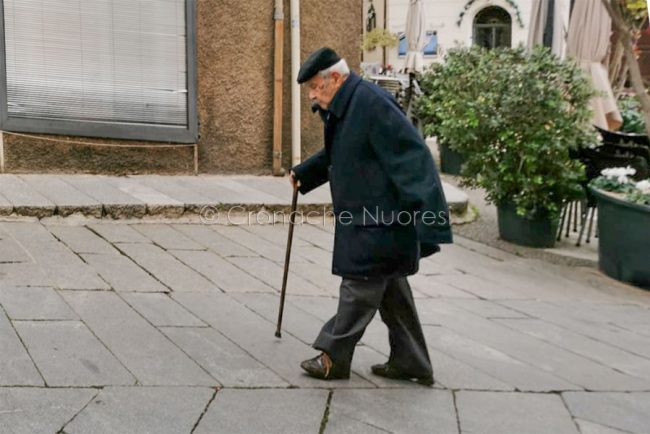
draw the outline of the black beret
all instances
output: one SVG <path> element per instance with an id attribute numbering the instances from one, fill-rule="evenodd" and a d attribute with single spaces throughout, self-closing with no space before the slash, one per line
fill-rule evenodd
<path id="1" fill-rule="evenodd" d="M 300 84 L 304 83 L 312 78 L 319 72 L 332 66 L 340 61 L 341 59 L 333 49 L 325 47 L 313 52 L 302 65 L 299 71 L 297 81 Z"/>

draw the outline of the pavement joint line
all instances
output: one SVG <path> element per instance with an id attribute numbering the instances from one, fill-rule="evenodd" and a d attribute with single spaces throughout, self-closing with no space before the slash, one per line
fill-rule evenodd
<path id="1" fill-rule="evenodd" d="M 457 432 L 458 434 L 462 433 L 460 421 L 459 408 L 458 410 L 457 395 L 456 397 L 457 392 L 453 390 L 451 392 L 452 396 L 454 411 L 456 420 Z"/>
<path id="2" fill-rule="evenodd" d="M 634 355 L 645 359 L 649 359 L 647 355 L 645 355 L 631 351 L 629 348 L 624 348 L 615 344 L 615 343 L 600 340 L 592 336 L 586 334 L 580 331 L 575 330 L 560 323 L 554 322 L 553 320 L 546 317 L 531 317 L 533 318 L 560 328 L 566 329 L 573 333 L 577 334 L 584 338 L 587 338 L 602 344 L 611 346 L 617 349 Z M 645 336 L 644 334 L 639 336 Z"/>
<path id="3" fill-rule="evenodd" d="M 156 281 L 160 283 L 163 287 L 168 288 L 170 292 L 173 292 L 173 289 L 160 280 L 155 275 L 145 268 L 132 258 L 124 251 L 119 247 L 119 243 L 111 243 L 111 242 L 89 226 L 84 226 L 89 230 L 100 238 L 106 241 L 118 251 L 121 255 L 125 257 L 150 276 Z M 131 244 L 143 244 L 141 243 L 128 243 Z M 109 287 L 111 287 L 109 283 Z"/>
<path id="4" fill-rule="evenodd" d="M 194 433 L 204 416 L 207 412 L 210 406 L 215 399 L 221 388 L 215 386 L 214 391 L 214 392 L 195 423 L 192 428 L 190 432 L 190 434 Z"/>
<path id="5" fill-rule="evenodd" d="M 564 398 L 563 393 L 558 393 L 559 399 L 561 400 L 562 404 L 567 411 L 570 416 L 573 423 L 578 433 L 582 432 L 579 425 L 576 420 L 576 418 L 571 411 L 567 403 Z"/>
<path id="6" fill-rule="evenodd" d="M 260 360 L 256 357 L 250 352 L 233 339 L 228 336 L 220 330 L 211 326 L 209 322 L 203 318 L 202 319 L 199 315 L 198 318 L 205 323 L 210 325 L 213 329 L 223 337 L 229 341 L 252 359 L 276 375 L 286 383 L 289 385 L 284 388 L 298 388 L 296 385 L 266 364 Z M 232 299 L 237 303 L 241 304 L 238 300 L 233 297 L 228 293 L 224 293 Z"/>
<path id="7" fill-rule="evenodd" d="M 187 267 L 194 272 L 214 285 L 221 293 L 225 294 L 226 292 L 220 285 L 220 284 L 211 279 L 206 275 L 202 273 L 194 268 L 189 263 L 184 261 L 172 253 L 174 250 L 164 251 L 167 253 L 177 261 Z M 176 292 L 173 289 L 172 292 Z"/>
<path id="8" fill-rule="evenodd" d="M 114 289 L 111 285 L 101 274 L 94 270 L 94 267 L 87 263 L 87 261 L 82 257 L 80 253 L 77 252 L 70 246 L 66 243 L 53 232 L 49 230 L 46 226 L 41 223 L 41 227 L 42 226 L 61 244 L 66 248 L 74 255 L 79 258 L 82 262 L 90 267 L 95 271 L 95 275 L 107 285 L 109 289 L 114 291 Z"/>
<path id="9" fill-rule="evenodd" d="M 61 297 L 66 305 L 70 308 L 72 312 L 79 316 L 80 320 L 79 320 L 85 327 L 97 340 L 119 363 L 132 377 L 134 381 L 134 387 L 141 384 L 138 378 L 114 352 L 100 338 L 91 327 L 88 326 L 83 320 L 81 316 L 74 308 L 65 298 L 66 297 Z M 64 290 L 58 290 L 62 292 L 66 290 Z M 104 292 L 110 292 L 109 290 Z M 113 292 L 117 294 L 114 290 Z"/>
<path id="10" fill-rule="evenodd" d="M 330 388 L 328 395 L 322 419 L 321 420 L 320 428 L 319 430 L 319 434 L 323 434 L 325 433 L 329 417 L 331 401 L 333 396 L 334 390 Z"/>
<path id="11" fill-rule="evenodd" d="M 637 375 L 623 371 L 616 367 L 610 366 L 591 356 L 580 353 L 573 350 L 568 346 L 566 347 L 562 346 L 558 343 L 548 340 L 544 337 L 535 336 L 525 332 L 521 332 L 516 328 L 510 325 L 499 322 L 495 322 L 495 323 L 506 327 L 514 331 L 519 332 L 525 336 L 529 336 L 540 341 L 544 342 L 549 345 L 590 361 L 605 368 L 610 369 L 618 373 L 632 378 L 636 378 L 643 381 L 643 378 L 637 376 Z M 608 346 L 613 346 L 603 342 L 602 342 L 588 336 L 585 336 L 586 339 Z M 629 354 L 634 354 L 625 350 L 621 350 Z M 565 326 L 560 328 L 566 330 Z M 648 360 L 647 356 L 642 358 Z M 534 319 L 540 320 L 537 318 L 531 318 Z M 529 320 L 527 317 L 525 320 Z"/>
<path id="12" fill-rule="evenodd" d="M 96 394 L 94 394 L 88 402 L 77 412 L 66 422 L 65 421 L 61 428 L 57 431 L 57 434 L 65 434 L 65 427 L 68 425 L 80 414 L 88 407 L 88 405 L 96 399 L 103 389 L 103 388 L 98 390 Z"/>
<path id="13" fill-rule="evenodd" d="M 0 303 L 0 315 L 4 315 L 9 324 L 25 351 L 33 365 L 35 369 L 41 378 L 45 387 L 48 387 L 48 384 L 43 374 L 37 365 L 25 343 L 23 339 L 15 328 L 13 322 L 6 311 L 6 309 Z"/>
<path id="14" fill-rule="evenodd" d="M 148 324 L 159 334 L 168 341 L 182 353 L 198 367 L 207 375 L 211 378 L 217 383 L 216 387 L 221 387 L 221 382 L 209 372 L 199 363 L 195 360 L 184 350 L 175 342 L 164 333 L 139 311 L 128 302 L 119 292 L 115 292 L 118 298 L 123 301 L 126 305 L 144 320 Z M 196 317 L 198 319 L 205 323 L 206 322 L 200 319 L 201 318 Z"/>
<path id="15" fill-rule="evenodd" d="M 493 348 L 495 349 L 505 354 L 509 357 L 527 366 L 556 377 L 568 383 L 572 384 L 585 390 L 589 390 L 580 384 L 576 384 L 571 378 L 566 378 L 552 370 L 548 370 L 536 365 L 534 365 L 527 361 L 522 359 L 518 356 L 512 355 L 498 349 L 498 348 Z M 472 341 L 482 344 L 483 343 L 479 341 L 473 336 L 468 336 L 466 332 L 461 332 L 454 329 L 450 329 L 452 332 Z M 471 366 L 478 370 L 482 370 L 478 366 L 474 366 L 471 362 L 464 362 L 460 360 L 461 362 Z M 444 353 L 449 357 L 453 357 L 453 356 L 443 351 L 435 349 Z M 499 380 L 507 384 L 508 384 L 505 380 Z M 431 348 L 436 349 L 428 344 L 427 345 Z M 526 333 L 521 335 L 527 337 Z M 493 346 L 488 345 L 491 349 Z M 493 378 L 496 378 L 492 375 Z"/>

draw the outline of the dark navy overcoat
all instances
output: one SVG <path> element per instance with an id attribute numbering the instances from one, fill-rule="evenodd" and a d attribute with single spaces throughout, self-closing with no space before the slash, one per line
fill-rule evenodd
<path id="1" fill-rule="evenodd" d="M 332 273 L 346 278 L 365 279 L 398 277 L 417 273 L 419 258 L 439 251 L 439 244 L 452 243 L 452 236 L 448 208 L 438 173 L 431 154 L 423 139 L 405 115 L 393 97 L 382 89 L 352 73 L 339 89 L 323 116 L 325 124 L 325 148 L 292 169 L 301 184 L 300 192 L 304 194 L 328 181 L 330 185 L 336 222 Z"/>

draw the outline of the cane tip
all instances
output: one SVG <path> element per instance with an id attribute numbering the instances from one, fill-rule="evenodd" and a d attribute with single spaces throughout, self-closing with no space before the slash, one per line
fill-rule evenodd
<path id="1" fill-rule="evenodd" d="M 275 333 L 275 337 L 280 338 L 281 338 L 281 333 L 280 331 L 276 331 Z"/>

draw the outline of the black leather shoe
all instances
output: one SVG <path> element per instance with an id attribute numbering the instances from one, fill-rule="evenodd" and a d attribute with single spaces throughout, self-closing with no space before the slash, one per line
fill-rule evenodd
<path id="1" fill-rule="evenodd" d="M 419 384 L 427 386 L 432 386 L 434 383 L 433 377 L 431 376 L 418 377 L 418 376 L 411 375 L 402 371 L 398 368 L 394 367 L 387 363 L 382 364 L 378 364 L 371 367 L 372 373 L 378 376 L 384 377 L 386 378 L 403 380 L 414 381 Z"/>
<path id="2" fill-rule="evenodd" d="M 325 380 L 340 379 L 348 379 L 350 375 L 349 369 L 344 369 L 342 368 L 332 361 L 326 353 L 321 353 L 321 354 L 311 359 L 306 360 L 301 363 L 301 367 L 312 377 Z"/>

